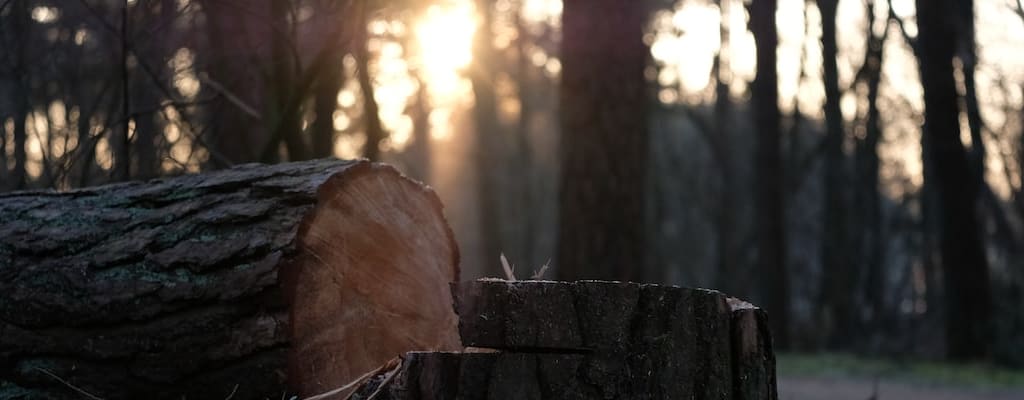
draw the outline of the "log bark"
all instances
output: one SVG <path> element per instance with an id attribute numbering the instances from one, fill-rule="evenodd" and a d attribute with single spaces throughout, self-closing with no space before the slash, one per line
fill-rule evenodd
<path id="1" fill-rule="evenodd" d="M 350 399 L 404 400 L 420 399 L 776 399 L 774 358 L 764 312 L 749 304 L 706 290 L 600 281 L 562 282 L 482 280 L 453 286 L 460 333 L 465 345 L 489 349 L 482 353 L 413 352 L 403 356 L 400 362 L 368 379 Z"/>
<path id="2" fill-rule="evenodd" d="M 82 398 L 84 393 L 105 399 L 138 398 L 212 399 L 308 396 L 340 387 L 407 350 L 460 350 L 448 284 L 457 279 L 458 252 L 435 193 L 387 166 L 363 161 L 320 160 L 270 166 L 250 164 L 219 172 L 161 180 L 120 184 L 67 192 L 22 192 L 0 195 L 0 399 Z"/>

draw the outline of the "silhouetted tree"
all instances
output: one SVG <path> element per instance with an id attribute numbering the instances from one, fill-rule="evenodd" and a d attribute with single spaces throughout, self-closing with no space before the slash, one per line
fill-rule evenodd
<path id="1" fill-rule="evenodd" d="M 856 232 L 856 251 L 860 261 L 855 264 L 858 271 L 865 274 L 863 296 L 870 311 L 870 322 L 877 322 L 874 327 L 882 327 L 885 291 L 885 268 L 883 231 L 882 196 L 879 190 L 879 174 L 880 168 L 879 149 L 882 138 L 882 131 L 879 104 L 879 89 L 882 77 L 882 65 L 884 54 L 884 45 L 888 35 L 888 26 L 880 36 L 874 32 L 873 28 L 876 18 L 874 14 L 874 0 L 868 0 L 865 5 L 867 34 L 864 62 L 855 79 L 858 85 L 866 85 L 867 89 L 866 98 L 867 112 L 863 119 L 865 136 L 856 144 L 856 178 L 857 184 L 855 188 Z"/>
<path id="2" fill-rule="evenodd" d="M 207 77 L 204 83 L 204 96 L 216 97 L 217 101 L 204 110 L 212 151 L 222 155 L 228 162 L 236 164 L 256 161 L 262 158 L 260 152 L 269 140 L 266 116 L 259 114 L 253 115 L 250 111 L 263 110 L 267 93 L 260 69 L 253 67 L 264 61 L 263 46 L 255 46 L 267 39 L 259 36 L 267 24 L 260 21 L 261 14 L 254 15 L 255 11 L 241 12 L 222 0 L 199 0 L 205 15 L 205 25 L 209 51 L 200 54 L 207 66 Z M 248 6 L 257 9 L 259 1 Z M 273 154 L 277 154 L 275 146 Z"/>
<path id="3" fill-rule="evenodd" d="M 470 75 L 475 100 L 474 109 L 476 144 L 474 159 L 477 175 L 477 196 L 481 234 L 482 256 L 486 272 L 492 264 L 496 271 L 501 250 L 501 225 L 499 195 L 499 171 L 503 168 L 496 138 L 500 138 L 494 82 L 494 65 L 497 55 L 493 47 L 493 1 L 485 0 L 478 0 L 476 4 L 481 16 L 480 26 L 474 37 L 473 48 L 475 57 Z"/>
<path id="4" fill-rule="evenodd" d="M 960 139 L 959 111 L 953 61 L 958 41 L 955 27 L 958 10 L 953 0 L 917 1 L 919 65 L 924 92 L 925 118 L 923 134 L 929 142 L 925 149 L 931 156 L 935 189 L 938 196 L 941 231 L 941 262 L 945 285 L 946 327 L 948 357 L 957 360 L 971 360 L 988 356 L 991 336 L 991 295 L 988 266 L 976 212 L 979 185 L 972 173 L 967 153 Z"/>
<path id="5" fill-rule="evenodd" d="M 27 173 L 26 166 L 27 162 L 26 147 L 27 136 L 26 127 L 26 121 L 29 111 L 29 85 L 28 78 L 30 74 L 29 69 L 27 48 L 30 36 L 29 11 L 27 0 L 13 0 L 10 18 L 14 33 L 14 50 L 12 75 L 14 82 L 13 144 L 14 161 L 11 189 L 22 189 L 26 187 L 27 179 Z"/>
<path id="6" fill-rule="evenodd" d="M 560 279 L 592 278 L 628 280 L 642 280 L 647 248 L 644 210 L 648 156 L 647 98 L 644 74 L 649 49 L 642 40 L 647 13 L 641 2 L 626 0 L 565 0 L 563 7 L 563 22 L 561 101 L 562 135 L 558 266 Z"/>
<path id="7" fill-rule="evenodd" d="M 368 0 L 358 0 L 357 12 L 359 16 L 356 20 L 357 25 L 354 56 L 356 61 L 357 78 L 363 97 L 363 116 L 366 132 L 366 141 L 363 151 L 363 156 L 371 160 L 380 160 L 380 143 L 387 136 L 379 115 L 379 107 L 376 99 L 371 75 L 369 69 L 369 60 L 370 56 L 369 45 L 369 21 L 372 10 Z"/>
<path id="8" fill-rule="evenodd" d="M 340 51 L 332 56 L 323 74 L 317 82 L 314 89 L 314 110 L 315 116 L 311 126 L 311 130 L 312 156 L 316 158 L 328 157 L 334 154 L 333 146 L 335 133 L 334 122 L 334 114 L 338 106 L 337 102 L 338 94 L 345 81 L 345 72 L 343 68 L 344 51 Z"/>
<path id="9" fill-rule="evenodd" d="M 828 331 L 830 348 L 842 348 L 853 332 L 854 306 L 854 290 L 848 290 L 848 285 L 855 280 L 849 245 L 847 218 L 849 210 L 847 195 L 846 155 L 843 149 L 844 135 L 843 116 L 840 107 L 840 93 L 838 70 L 838 49 L 836 33 L 836 21 L 838 0 L 816 0 L 821 14 L 822 28 L 823 83 L 825 91 L 825 122 L 824 187 L 822 255 L 823 277 L 821 307 L 829 317 L 825 320 L 831 322 Z"/>
<path id="10" fill-rule="evenodd" d="M 728 53 L 730 49 L 728 40 L 730 29 L 728 22 L 730 0 L 718 0 L 722 19 L 720 26 L 720 46 L 713 63 L 713 76 L 715 80 L 715 101 L 714 105 L 715 125 L 715 132 L 710 136 L 713 154 L 718 161 L 717 165 L 721 175 L 721 188 L 719 192 L 719 206 L 716 210 L 717 237 L 716 246 L 718 265 L 715 284 L 717 288 L 733 296 L 748 296 L 750 279 L 741 275 L 737 216 L 739 209 L 737 188 L 738 174 L 735 162 L 736 149 L 733 138 L 733 105 L 730 93 L 729 82 L 724 78 L 727 74 L 731 75 Z"/>
<path id="11" fill-rule="evenodd" d="M 785 348 L 789 346 L 789 286 L 786 263 L 786 233 L 785 226 L 783 166 L 781 156 L 780 112 L 778 106 L 777 59 L 778 35 L 776 29 L 777 0 L 758 0 L 749 4 L 750 18 L 749 25 L 755 41 L 756 50 L 757 72 L 751 87 L 751 99 L 755 124 L 758 130 L 756 137 L 755 151 L 756 185 L 755 192 L 756 204 L 755 231 L 757 239 L 757 272 L 762 278 L 761 302 L 767 312 L 771 314 L 770 322 L 776 347 Z"/>

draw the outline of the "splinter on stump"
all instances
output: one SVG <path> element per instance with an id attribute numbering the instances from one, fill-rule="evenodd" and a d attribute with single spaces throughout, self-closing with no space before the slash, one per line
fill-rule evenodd
<path id="1" fill-rule="evenodd" d="M 304 397 L 336 389 L 408 350 L 460 350 L 448 284 L 457 280 L 458 251 L 435 193 L 384 165 L 350 161 L 322 160 L 269 166 L 246 165 L 218 172 L 147 182 L 127 183 L 67 192 L 19 192 L 0 195 L 0 398 L 49 399 L 96 397 L 107 399 L 150 398 L 199 399 Z"/>

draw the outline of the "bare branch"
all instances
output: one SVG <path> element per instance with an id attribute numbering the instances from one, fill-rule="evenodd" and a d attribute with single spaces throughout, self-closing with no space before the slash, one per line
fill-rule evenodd
<path id="1" fill-rule="evenodd" d="M 246 114 L 258 121 L 262 121 L 263 117 L 256 109 L 248 104 L 242 99 L 233 93 L 217 81 L 209 77 L 205 74 L 199 74 L 199 80 L 209 86 Z"/>

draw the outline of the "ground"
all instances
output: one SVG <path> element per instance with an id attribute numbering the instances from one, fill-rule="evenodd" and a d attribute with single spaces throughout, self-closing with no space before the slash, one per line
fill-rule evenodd
<path id="1" fill-rule="evenodd" d="M 820 399 L 837 400 L 887 400 L 891 399 L 908 400 L 1024 400 L 1024 389 L 963 387 L 927 384 L 916 382 L 902 382 L 898 380 L 886 379 L 879 379 L 876 398 L 870 397 L 875 393 L 873 380 L 854 377 L 802 377 L 784 376 L 779 378 L 779 400 L 816 400 Z"/>
<path id="2" fill-rule="evenodd" d="M 805 400 L 818 399 L 841 400 L 886 400 L 890 399 L 913 400 L 1024 400 L 1024 371 L 999 368 L 981 365 L 960 366 L 947 364 L 920 362 L 899 362 L 839 355 L 804 355 L 784 354 L 779 356 L 779 400 Z"/>

